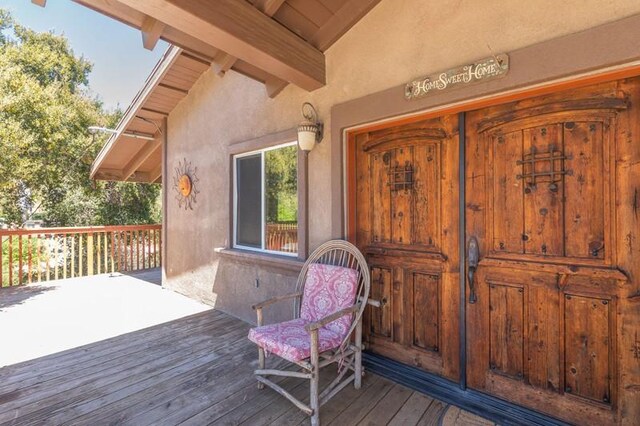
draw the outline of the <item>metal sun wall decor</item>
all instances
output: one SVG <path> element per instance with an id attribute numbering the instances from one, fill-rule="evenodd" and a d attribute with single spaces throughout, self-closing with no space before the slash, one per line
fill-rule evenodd
<path id="1" fill-rule="evenodd" d="M 197 177 L 197 167 L 193 167 L 191 163 L 186 160 L 186 157 L 183 161 L 179 161 L 178 166 L 174 169 L 173 188 L 176 193 L 175 197 L 178 202 L 179 208 L 184 207 L 185 210 L 193 210 L 193 206 L 197 201 L 197 195 L 200 191 L 198 190 L 196 185 L 199 180 Z"/>

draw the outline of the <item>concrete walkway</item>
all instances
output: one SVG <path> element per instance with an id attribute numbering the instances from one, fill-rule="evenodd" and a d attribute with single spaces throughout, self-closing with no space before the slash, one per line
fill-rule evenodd
<path id="1" fill-rule="evenodd" d="M 160 269 L 156 269 L 127 275 L 119 274 L 112 276 L 108 274 L 69 279 L 0 290 L 0 367 L 40 357 L 102 340 L 211 309 L 211 307 L 160 287 Z"/>

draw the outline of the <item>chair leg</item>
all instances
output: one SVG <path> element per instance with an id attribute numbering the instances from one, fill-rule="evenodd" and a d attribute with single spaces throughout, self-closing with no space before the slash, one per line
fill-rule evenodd
<path id="1" fill-rule="evenodd" d="M 312 367 L 312 376 L 310 380 L 310 408 L 312 409 L 311 420 L 311 426 L 320 426 L 319 411 L 319 363 L 318 340 L 318 330 L 311 330 L 311 353 L 310 360 Z"/>
<path id="2" fill-rule="evenodd" d="M 258 350 L 259 360 L 259 369 L 264 369 L 265 367 L 265 353 L 263 348 L 259 347 Z M 258 382 L 257 386 L 259 390 L 260 389 L 264 389 L 264 385 L 262 382 Z"/>
<path id="3" fill-rule="evenodd" d="M 362 365 L 362 318 L 357 323 L 355 331 L 355 346 L 357 347 L 356 351 L 354 355 L 354 368 L 355 372 L 354 385 L 355 389 L 359 389 L 361 388 L 363 372 Z"/>

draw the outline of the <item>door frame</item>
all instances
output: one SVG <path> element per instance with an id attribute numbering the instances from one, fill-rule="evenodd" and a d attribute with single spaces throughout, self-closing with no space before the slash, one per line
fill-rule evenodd
<path id="1" fill-rule="evenodd" d="M 446 105 L 408 115 L 389 118 L 342 129 L 341 146 L 343 150 L 343 177 L 344 235 L 348 241 L 355 243 L 356 216 L 355 212 L 356 188 L 356 174 L 355 169 L 356 151 L 355 136 L 360 133 L 408 124 L 445 115 L 458 114 L 459 136 L 459 257 L 460 287 L 459 332 L 460 342 L 460 378 L 457 383 L 381 356 L 365 353 L 365 365 L 376 373 L 412 388 L 496 421 L 512 424 L 514 416 L 528 424 L 567 424 L 555 418 L 467 387 L 466 290 L 466 278 L 467 246 L 465 203 L 466 130 L 465 112 L 474 110 L 499 105 L 552 93 L 589 86 L 602 83 L 640 76 L 640 64 L 634 64 L 597 71 L 588 75 L 582 75 L 551 82 L 543 86 L 537 85 L 515 91 L 508 91 L 486 98 L 481 98 L 462 103 Z"/>

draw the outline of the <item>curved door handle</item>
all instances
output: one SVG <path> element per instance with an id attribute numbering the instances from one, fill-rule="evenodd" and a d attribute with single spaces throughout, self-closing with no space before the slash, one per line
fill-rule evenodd
<path id="1" fill-rule="evenodd" d="M 474 279 L 475 273 L 477 269 L 479 261 L 479 246 L 478 242 L 476 238 L 472 236 L 469 240 L 467 248 L 467 271 L 470 294 L 469 299 L 469 303 L 473 304 L 477 302 L 477 298 L 475 290 L 475 284 Z"/>

